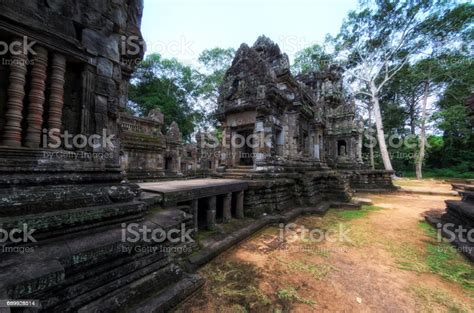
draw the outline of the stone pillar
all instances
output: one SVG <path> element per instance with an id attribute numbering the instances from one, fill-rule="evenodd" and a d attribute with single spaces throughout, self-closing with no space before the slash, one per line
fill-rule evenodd
<path id="1" fill-rule="evenodd" d="M 58 137 L 62 126 L 62 113 L 64 102 L 64 88 L 65 80 L 66 60 L 64 56 L 59 54 L 54 54 L 52 64 L 51 83 L 50 90 L 51 88 L 49 114 L 48 125 L 49 129 L 57 129 L 57 131 L 51 132 Z"/>
<path id="2" fill-rule="evenodd" d="M 197 199 L 193 199 L 191 203 L 191 211 L 193 215 L 193 224 L 195 232 L 199 231 L 198 230 L 198 201 Z"/>
<path id="3" fill-rule="evenodd" d="M 45 48 L 37 46 L 35 49 L 36 54 L 33 59 L 33 67 L 31 73 L 31 89 L 29 93 L 29 105 L 27 118 L 28 126 L 25 141 L 25 146 L 32 148 L 38 148 L 41 141 L 41 131 L 43 120 L 43 107 L 45 99 L 45 94 L 44 94 L 47 75 L 48 52 Z"/>
<path id="4" fill-rule="evenodd" d="M 244 217 L 244 191 L 239 191 L 236 196 L 236 218 L 240 219 Z"/>
<path id="5" fill-rule="evenodd" d="M 206 218 L 207 224 L 207 229 L 210 230 L 214 230 L 216 226 L 216 197 L 214 196 L 212 197 L 210 197 L 206 200 L 208 201 L 208 205 L 206 213 L 207 214 Z"/>
<path id="6" fill-rule="evenodd" d="M 230 221 L 231 219 L 231 209 L 232 193 L 227 193 L 224 198 L 223 205 L 223 222 L 226 223 Z"/>
<path id="7" fill-rule="evenodd" d="M 23 102 L 25 95 L 25 88 L 27 68 L 27 56 L 24 52 L 23 38 L 16 38 L 15 40 L 20 44 L 17 51 L 12 55 L 10 68 L 9 85 L 7 95 L 8 93 L 8 98 L 6 106 L 5 122 L 3 138 L 3 144 L 9 146 L 21 146 L 22 137 L 22 128 L 21 123 L 23 118 L 22 114 L 23 106 Z"/>

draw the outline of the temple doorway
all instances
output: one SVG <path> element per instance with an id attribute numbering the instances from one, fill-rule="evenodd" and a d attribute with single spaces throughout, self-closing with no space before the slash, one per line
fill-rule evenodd
<path id="1" fill-rule="evenodd" d="M 253 166 L 253 150 L 252 146 L 254 139 L 250 136 L 253 135 L 253 129 L 247 129 L 236 132 L 236 137 L 233 143 L 236 146 L 237 160 L 236 164 L 243 166 Z"/>

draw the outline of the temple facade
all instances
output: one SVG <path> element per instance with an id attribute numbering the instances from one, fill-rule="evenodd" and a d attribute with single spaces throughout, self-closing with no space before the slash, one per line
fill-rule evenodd
<path id="1" fill-rule="evenodd" d="M 361 154 L 363 129 L 356 120 L 354 101 L 345 98 L 342 92 L 342 74 L 339 67 L 333 66 L 320 73 L 313 72 L 295 78 L 291 73 L 287 55 L 282 53 L 277 45 L 262 35 L 251 48 L 244 44 L 239 48 L 231 67 L 227 72 L 220 93 L 218 115 L 224 133 L 223 148 L 226 157 L 222 165 L 228 168 L 239 166 L 250 166 L 252 171 L 280 172 L 290 167 L 302 166 L 314 169 L 332 167 L 359 168 L 363 167 Z"/>

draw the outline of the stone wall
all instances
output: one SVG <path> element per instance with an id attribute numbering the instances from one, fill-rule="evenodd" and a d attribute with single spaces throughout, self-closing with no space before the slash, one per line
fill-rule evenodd
<path id="1" fill-rule="evenodd" d="M 140 28 L 142 1 L 113 0 L 93 1 L 55 1 L 5 0 L 0 3 L 0 39 L 9 42 L 21 42 L 24 48 L 31 45 L 33 49 L 2 57 L 2 64 L 12 64 L 4 68 L 8 74 L 0 86 L 0 94 L 7 94 L 6 100 L 0 103 L 1 118 L 0 139 L 0 150 L 14 154 L 16 150 L 11 147 L 24 147 L 32 149 L 18 155 L 17 161 L 42 160 L 41 164 L 46 168 L 48 161 L 55 172 L 62 169 L 66 173 L 74 169 L 81 175 L 88 176 L 80 168 L 91 167 L 117 173 L 119 179 L 119 156 L 120 146 L 117 123 L 118 112 L 127 105 L 128 81 L 136 63 L 144 54 Z M 68 131 L 71 136 L 85 136 L 98 135 L 103 137 L 112 136 L 111 142 L 97 147 L 67 146 L 63 140 L 56 151 L 50 151 L 49 140 L 43 133 L 43 129 L 49 130 L 58 129 L 52 133 L 58 135 Z M 53 160 L 61 161 L 64 157 L 58 151 L 76 152 L 74 163 L 70 160 L 68 169 L 58 168 Z M 23 172 L 36 171 L 34 167 L 23 167 Z M 43 155 L 36 153 L 31 150 L 41 150 Z"/>

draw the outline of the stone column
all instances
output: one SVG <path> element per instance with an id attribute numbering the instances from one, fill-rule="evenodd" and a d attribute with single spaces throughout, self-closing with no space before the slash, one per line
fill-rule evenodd
<path id="1" fill-rule="evenodd" d="M 191 203 L 191 211 L 193 215 L 193 224 L 195 232 L 199 231 L 198 230 L 198 201 L 197 199 L 193 199 Z"/>
<path id="2" fill-rule="evenodd" d="M 212 197 L 210 197 L 207 199 L 208 203 L 208 207 L 206 212 L 207 216 L 206 220 L 207 222 L 207 229 L 210 230 L 214 230 L 216 226 L 216 197 L 214 196 Z"/>
<path id="3" fill-rule="evenodd" d="M 23 38 L 16 38 L 15 40 L 20 44 L 17 51 L 12 55 L 10 68 L 9 85 L 7 95 L 8 93 L 8 98 L 6 106 L 5 122 L 3 138 L 3 144 L 9 146 L 21 146 L 22 137 L 22 128 L 21 123 L 23 118 L 22 114 L 23 106 L 23 102 L 25 95 L 25 88 L 27 68 L 27 56 L 24 51 Z"/>
<path id="4" fill-rule="evenodd" d="M 32 148 L 38 148 L 41 141 L 41 131 L 43 120 L 43 107 L 45 99 L 45 94 L 44 94 L 47 75 L 48 52 L 45 48 L 37 46 L 35 49 L 36 54 L 33 59 L 33 67 L 31 73 L 31 89 L 29 93 L 29 105 L 27 118 L 28 124 L 27 132 L 25 140 L 25 146 Z"/>
<path id="5" fill-rule="evenodd" d="M 236 218 L 240 219 L 244 217 L 244 191 L 239 191 L 236 196 Z"/>
<path id="6" fill-rule="evenodd" d="M 227 193 L 224 198 L 223 205 L 223 222 L 226 223 L 230 221 L 231 219 L 231 207 L 232 193 Z"/>
<path id="7" fill-rule="evenodd" d="M 64 102 L 64 88 L 65 80 L 66 60 L 64 56 L 59 54 L 54 54 L 52 63 L 51 84 L 50 104 L 49 113 L 48 125 L 49 129 L 57 129 L 57 131 L 51 132 L 58 137 L 62 126 L 62 113 Z"/>

